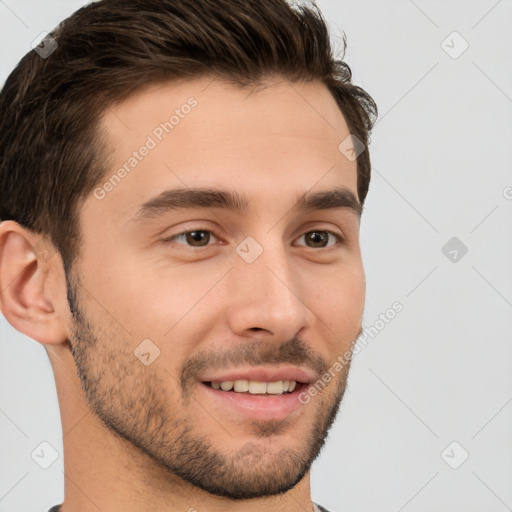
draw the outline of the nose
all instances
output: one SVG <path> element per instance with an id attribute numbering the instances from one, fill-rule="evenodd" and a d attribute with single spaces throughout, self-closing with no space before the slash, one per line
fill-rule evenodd
<path id="1" fill-rule="evenodd" d="M 230 299 L 227 314 L 227 321 L 233 333 L 239 336 L 263 339 L 275 339 L 282 342 L 287 341 L 298 335 L 299 331 L 312 323 L 314 315 L 306 303 L 305 290 L 299 273 L 282 244 L 272 248 L 266 246 L 260 256 L 250 264 L 237 254 L 233 270 L 229 274 Z"/>

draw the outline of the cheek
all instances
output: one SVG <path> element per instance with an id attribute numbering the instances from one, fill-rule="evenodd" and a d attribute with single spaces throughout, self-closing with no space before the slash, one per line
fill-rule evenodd
<path id="1" fill-rule="evenodd" d="M 365 297 L 365 276 L 362 266 L 358 266 L 344 272 L 339 272 L 330 276 L 323 281 L 322 290 L 315 293 L 315 303 L 314 310 L 320 317 L 325 324 L 330 328 L 332 333 L 351 339 L 357 335 L 361 326 Z"/>
<path id="2" fill-rule="evenodd" d="M 96 274 L 89 286 L 101 300 L 102 304 L 124 329 L 132 334 L 134 338 L 141 339 L 154 337 L 158 339 L 162 338 L 169 329 L 181 319 L 193 316 L 196 312 L 197 306 L 215 284 L 224 269 L 219 269 L 217 273 L 198 272 L 179 265 L 165 265 L 158 263 L 145 265 L 138 261 L 127 259 L 110 264 L 111 270 Z"/>

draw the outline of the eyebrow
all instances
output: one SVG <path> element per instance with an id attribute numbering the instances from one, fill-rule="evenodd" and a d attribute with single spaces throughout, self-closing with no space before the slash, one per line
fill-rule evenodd
<path id="1" fill-rule="evenodd" d="M 165 191 L 143 203 L 139 208 L 132 219 L 136 222 L 142 222 L 159 216 L 169 211 L 183 209 L 219 208 L 242 214 L 248 211 L 251 202 L 244 195 L 231 191 L 208 188 L 178 188 Z M 306 192 L 298 197 L 294 209 L 306 211 L 312 211 L 328 209 L 348 209 L 361 218 L 362 207 L 350 189 L 342 187 L 337 187 L 333 189 L 311 193 Z"/>

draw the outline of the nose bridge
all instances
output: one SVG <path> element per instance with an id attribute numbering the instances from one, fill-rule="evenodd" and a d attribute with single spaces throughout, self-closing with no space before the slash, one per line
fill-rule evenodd
<path id="1" fill-rule="evenodd" d="M 233 331 L 242 334 L 247 330 L 262 329 L 280 337 L 284 340 L 292 337 L 307 323 L 309 312 L 301 297 L 300 282 L 297 272 L 286 249 L 281 242 L 270 242 L 267 237 L 267 243 L 260 245 L 253 239 L 239 245 L 233 271 L 230 274 L 232 295 L 230 299 L 229 320 Z"/>

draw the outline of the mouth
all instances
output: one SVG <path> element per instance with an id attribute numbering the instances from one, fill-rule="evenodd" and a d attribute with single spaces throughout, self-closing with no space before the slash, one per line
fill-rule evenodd
<path id="1" fill-rule="evenodd" d="M 305 383 L 298 382 L 294 380 L 280 380 L 268 382 L 253 380 L 240 379 L 232 381 L 230 380 L 204 382 L 202 383 L 216 390 L 221 390 L 225 392 L 243 393 L 253 395 L 276 395 L 289 394 L 306 385 Z"/>
<path id="2" fill-rule="evenodd" d="M 200 388 L 205 395 L 207 400 L 223 415 L 248 418 L 261 421 L 272 420 L 282 420 L 305 406 L 298 397 L 314 380 L 314 375 L 301 369 L 289 367 L 284 369 L 256 368 L 231 372 L 226 374 L 205 376 L 200 379 Z"/>

